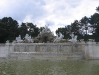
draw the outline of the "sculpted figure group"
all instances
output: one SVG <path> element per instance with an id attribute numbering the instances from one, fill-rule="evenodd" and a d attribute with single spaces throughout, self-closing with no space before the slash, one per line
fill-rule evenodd
<path id="1" fill-rule="evenodd" d="M 20 35 L 17 37 L 16 38 L 15 42 L 18 43 L 55 43 L 64 42 L 62 41 L 66 42 L 66 39 L 62 39 L 65 37 L 61 34 L 63 33 L 60 33 L 55 36 L 54 36 L 53 32 L 50 32 L 52 31 L 48 28 L 49 27 L 45 25 L 45 28 L 41 31 L 39 35 L 33 39 L 32 37 L 27 34 L 25 36 L 22 40 Z M 72 42 L 77 42 L 77 35 L 76 37 L 73 33 L 69 36 L 71 36 L 71 39 L 67 41 Z"/>

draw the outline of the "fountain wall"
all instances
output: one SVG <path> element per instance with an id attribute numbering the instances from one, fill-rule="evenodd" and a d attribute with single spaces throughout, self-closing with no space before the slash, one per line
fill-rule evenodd
<path id="1" fill-rule="evenodd" d="M 25 59 L 40 60 L 68 60 L 68 59 L 72 60 L 87 59 L 99 59 L 99 44 L 95 44 L 94 42 L 90 42 L 86 43 L 21 43 L 5 44 L 0 44 L 0 57 L 12 59 Z"/>

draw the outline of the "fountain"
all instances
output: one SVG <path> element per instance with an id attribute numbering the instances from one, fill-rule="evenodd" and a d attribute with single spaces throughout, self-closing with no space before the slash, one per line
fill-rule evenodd
<path id="1" fill-rule="evenodd" d="M 71 34 L 72 39 L 68 40 L 71 42 L 68 42 L 67 44 L 65 39 L 62 39 L 65 37 L 61 34 L 63 33 L 59 33 L 59 37 L 57 34 L 56 38 L 54 35 L 48 27 L 49 26 L 45 26 L 43 30 L 39 33 L 41 34 L 37 34 L 39 35 L 33 39 L 27 34 L 25 36 L 23 40 L 22 41 L 20 34 L 19 37 L 16 37 L 16 42 L 13 44 L 12 42 L 12 47 L 10 46 L 11 47 L 9 51 L 11 51 L 9 55 L 9 58 L 20 59 L 28 59 L 35 60 L 33 59 L 46 60 L 73 60 L 71 59 L 75 60 L 78 60 L 83 58 L 83 54 L 81 48 L 81 46 L 76 44 L 77 40 L 77 36 L 74 36 L 74 34 Z M 70 43 L 72 42 L 76 42 L 74 43 Z M 80 50 L 79 48 L 80 46 Z"/>

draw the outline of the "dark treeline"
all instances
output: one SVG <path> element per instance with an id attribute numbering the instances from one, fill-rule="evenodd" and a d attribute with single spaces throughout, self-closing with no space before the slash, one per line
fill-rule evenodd
<path id="1" fill-rule="evenodd" d="M 95 13 L 89 17 L 86 17 L 86 16 L 82 18 L 82 19 L 78 21 L 79 20 L 76 20 L 72 23 L 70 25 L 66 25 L 66 26 L 62 28 L 58 28 L 56 31 L 56 34 L 59 34 L 60 32 L 64 35 L 64 39 L 69 39 L 70 37 L 71 39 L 70 34 L 73 33 L 79 37 L 77 38 L 80 42 L 80 39 L 84 39 L 84 41 L 88 41 L 88 39 L 93 39 L 98 42 L 99 42 L 99 5 L 96 9 L 97 13 Z M 18 22 L 10 17 L 5 17 L 1 19 L 0 20 L 0 43 L 4 43 L 8 40 L 11 42 L 17 38 L 15 37 L 19 37 L 17 36 L 21 35 L 21 39 L 23 39 L 26 34 L 28 34 L 32 37 L 36 37 L 44 27 L 38 28 L 37 25 L 32 24 L 34 23 L 21 23 L 21 25 L 18 24 Z M 88 35 L 88 29 L 90 26 L 92 35 Z"/>
<path id="2" fill-rule="evenodd" d="M 12 19 L 11 17 L 5 17 L 1 19 L 0 20 L 0 43 L 4 43 L 8 40 L 11 42 L 17 38 L 15 37 L 19 37 L 17 36 L 21 35 L 21 39 L 23 39 L 24 38 L 26 34 L 28 34 L 32 37 L 36 37 L 39 33 L 39 29 L 40 30 L 37 26 L 32 23 L 22 23 L 20 26 L 17 21 Z"/>
<path id="3" fill-rule="evenodd" d="M 71 33 L 73 33 L 78 36 L 77 38 L 80 42 L 80 39 L 84 39 L 85 43 L 86 42 L 90 39 L 92 39 L 96 41 L 97 42 L 99 42 L 99 5 L 96 9 L 97 12 L 92 15 L 89 17 L 84 16 L 81 20 L 77 21 L 79 20 L 76 20 L 72 23 L 71 24 L 61 28 L 58 28 L 56 31 L 56 32 L 58 35 L 60 31 L 64 36 L 64 39 L 72 38 L 70 36 Z M 89 35 L 88 32 L 89 30 L 91 34 L 92 32 L 92 35 Z M 91 30 L 88 29 L 91 28 Z"/>

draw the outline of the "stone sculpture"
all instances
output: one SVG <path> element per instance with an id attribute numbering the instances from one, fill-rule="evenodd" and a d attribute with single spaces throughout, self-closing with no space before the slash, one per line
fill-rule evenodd
<path id="1" fill-rule="evenodd" d="M 77 42 L 77 35 L 74 35 L 73 33 L 69 36 L 71 36 L 71 39 L 68 41 L 73 42 Z"/>
<path id="2" fill-rule="evenodd" d="M 17 38 L 16 36 L 16 43 L 33 43 L 33 39 L 31 37 L 31 35 L 30 37 L 27 33 L 22 41 L 20 34 Z"/>
<path id="3" fill-rule="evenodd" d="M 62 33 L 59 33 L 59 38 L 58 35 L 56 37 L 54 41 L 52 42 L 58 42 L 62 40 L 64 36 L 63 37 Z"/>
<path id="4" fill-rule="evenodd" d="M 21 43 L 23 40 L 22 41 L 21 36 L 20 34 L 17 38 L 16 36 L 16 41 L 17 43 Z"/>
<path id="5" fill-rule="evenodd" d="M 5 44 L 8 45 L 9 45 L 9 40 L 7 40 Z"/>
<path id="6" fill-rule="evenodd" d="M 55 39 L 55 37 L 53 33 L 54 32 L 50 32 L 52 31 L 48 28 L 49 27 L 45 25 L 44 29 L 39 33 L 41 34 L 37 34 L 39 35 L 33 39 L 31 38 L 32 37 L 27 34 L 25 36 L 22 41 L 20 34 L 19 37 L 16 37 L 16 42 L 19 43 L 50 43 L 57 42 L 64 41 L 63 37 L 65 37 L 61 34 L 63 33 L 59 33 L 59 37 L 58 34 Z"/>
<path id="7" fill-rule="evenodd" d="M 33 39 L 31 39 L 31 35 L 30 37 L 27 33 L 24 38 L 24 42 L 28 43 L 29 42 L 33 42 Z"/>

